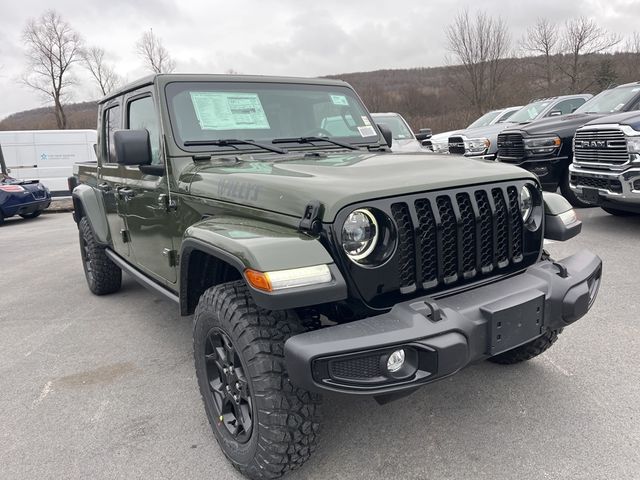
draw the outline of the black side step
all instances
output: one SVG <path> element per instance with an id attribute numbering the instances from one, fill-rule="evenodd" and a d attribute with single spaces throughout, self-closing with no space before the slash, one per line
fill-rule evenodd
<path id="1" fill-rule="evenodd" d="M 146 288 L 161 295 L 165 298 L 179 304 L 179 297 L 173 292 L 149 278 L 133 266 L 121 258 L 116 253 L 109 249 L 106 249 L 105 252 L 109 259 L 115 263 L 116 265 L 129 274 L 139 283 Z"/>

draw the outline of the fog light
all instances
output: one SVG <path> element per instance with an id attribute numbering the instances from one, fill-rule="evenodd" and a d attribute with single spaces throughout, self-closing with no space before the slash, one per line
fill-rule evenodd
<path id="1" fill-rule="evenodd" d="M 405 353 L 404 349 L 400 349 L 391 353 L 387 361 L 386 369 L 391 373 L 398 372 L 404 364 L 405 360 Z"/>

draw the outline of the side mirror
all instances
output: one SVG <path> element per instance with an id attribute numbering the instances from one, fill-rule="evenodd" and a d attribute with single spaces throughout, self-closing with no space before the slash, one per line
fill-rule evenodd
<path id="1" fill-rule="evenodd" d="M 562 114 L 562 112 L 558 110 L 554 110 L 556 111 L 552 111 L 547 115 L 550 117 L 561 116 Z"/>
<path id="2" fill-rule="evenodd" d="M 150 143 L 149 132 L 146 130 L 118 130 L 114 132 L 114 141 L 116 161 L 119 165 L 136 166 L 150 165 L 152 161 L 152 156 Z"/>
<path id="3" fill-rule="evenodd" d="M 391 147 L 393 142 L 393 136 L 392 132 L 386 125 L 382 124 L 377 124 L 378 127 L 388 146 Z"/>
<path id="4" fill-rule="evenodd" d="M 544 210 L 545 217 L 544 238 L 551 240 L 564 241 L 577 236 L 581 231 L 582 223 L 577 217 L 575 211 L 569 202 L 563 196 L 553 193 L 547 192 L 543 192 Z"/>
<path id="5" fill-rule="evenodd" d="M 422 142 L 432 137 L 432 130 L 428 128 L 421 128 L 415 135 L 417 140 Z"/>

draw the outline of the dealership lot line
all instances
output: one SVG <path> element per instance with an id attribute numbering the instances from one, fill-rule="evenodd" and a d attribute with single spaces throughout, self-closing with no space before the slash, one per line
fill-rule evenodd
<path id="1" fill-rule="evenodd" d="M 125 278 L 121 294 L 97 298 L 87 290 L 79 258 L 76 229 L 69 214 L 51 214 L 34 220 L 10 219 L 0 229 L 0 296 L 0 478 L 5 479 L 243 478 L 225 461 L 207 425 L 192 366 L 190 319 L 180 319 L 174 306 Z M 640 271 L 640 218 L 616 218 L 594 209 L 580 211 L 584 221 L 583 233 L 573 241 L 545 245 L 558 258 L 585 247 L 604 257 L 604 281 L 597 304 L 587 317 L 565 331 L 553 348 L 536 360 L 509 368 L 484 362 L 453 377 L 423 389 L 408 398 L 380 407 L 373 400 L 333 397 L 327 403 L 322 441 L 313 459 L 290 479 L 485 479 L 636 479 L 640 477 L 640 331 L 636 272 Z"/>

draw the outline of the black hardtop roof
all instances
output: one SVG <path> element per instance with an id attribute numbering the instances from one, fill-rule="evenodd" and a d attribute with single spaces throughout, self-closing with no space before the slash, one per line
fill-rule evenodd
<path id="1" fill-rule="evenodd" d="M 154 74 L 143 77 L 124 86 L 102 98 L 99 103 L 104 103 L 118 96 L 145 86 L 154 84 L 161 80 L 164 85 L 171 82 L 202 82 L 206 81 L 221 82 L 273 83 L 282 83 L 324 85 L 343 86 L 350 86 L 345 81 L 322 78 L 288 77 L 278 76 L 248 75 L 212 74 Z"/>

